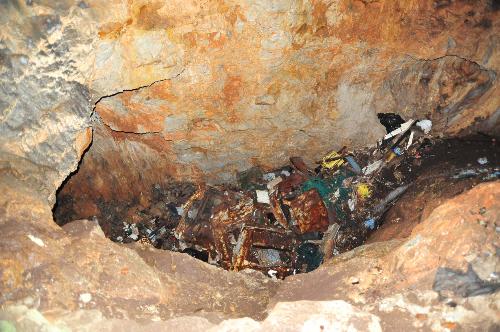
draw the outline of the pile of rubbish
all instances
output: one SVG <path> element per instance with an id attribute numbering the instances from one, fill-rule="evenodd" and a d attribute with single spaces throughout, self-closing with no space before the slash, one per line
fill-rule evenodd
<path id="1" fill-rule="evenodd" d="M 238 174 L 238 187 L 200 185 L 184 188 L 184 194 L 166 199 L 165 193 L 157 193 L 159 206 L 153 207 L 163 213 L 144 213 L 142 220 L 132 223 L 123 223 L 122 234 L 113 238 L 118 242 L 145 241 L 158 248 L 183 252 L 225 269 L 236 271 L 247 269 L 259 270 L 273 278 L 283 278 L 289 275 L 311 271 L 317 268 L 324 260 L 352 249 L 362 244 L 371 232 L 377 229 L 385 212 L 408 189 L 424 159 L 429 155 L 433 143 L 429 135 L 432 125 L 430 120 L 414 120 L 404 121 L 398 114 L 379 114 L 380 121 L 387 128 L 387 135 L 374 147 L 352 151 L 345 147 L 327 154 L 312 167 L 299 157 L 290 157 L 290 165 L 268 172 L 256 167 Z"/>

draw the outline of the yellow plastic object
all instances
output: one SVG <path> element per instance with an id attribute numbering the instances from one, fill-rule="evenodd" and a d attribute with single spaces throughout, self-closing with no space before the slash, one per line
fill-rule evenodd
<path id="1" fill-rule="evenodd" d="M 369 198 L 372 194 L 372 191 L 368 185 L 364 183 L 362 183 L 358 185 L 357 189 L 357 193 L 360 198 L 363 199 Z"/>
<path id="2" fill-rule="evenodd" d="M 394 152 L 391 151 L 388 156 L 387 155 L 386 161 L 389 162 L 397 156 Z"/>
<path id="3" fill-rule="evenodd" d="M 344 159 L 338 157 L 342 156 L 335 151 L 333 151 L 325 156 L 323 159 L 322 163 L 322 167 L 327 169 L 331 169 L 338 168 L 345 163 Z M 335 160 L 332 160 L 330 159 L 334 159 Z M 336 159 L 335 158 L 339 158 L 338 159 Z"/>

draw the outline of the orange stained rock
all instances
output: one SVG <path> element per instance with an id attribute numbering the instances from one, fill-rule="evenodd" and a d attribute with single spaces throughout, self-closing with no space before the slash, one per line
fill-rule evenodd
<path id="1" fill-rule="evenodd" d="M 225 106 L 230 108 L 231 107 L 239 100 L 242 86 L 242 80 L 240 76 L 232 76 L 228 77 L 224 85 L 223 92 L 223 99 Z"/>
<path id="2" fill-rule="evenodd" d="M 128 26 L 132 24 L 133 20 L 130 18 L 123 22 L 111 22 L 107 23 L 100 27 L 98 34 L 101 39 L 115 39 L 120 37 L 127 27 Z"/>
<path id="3" fill-rule="evenodd" d="M 75 142 L 75 147 L 79 156 L 82 156 L 84 152 L 89 146 L 92 141 L 92 129 L 91 127 L 87 127 L 78 133 Z"/>

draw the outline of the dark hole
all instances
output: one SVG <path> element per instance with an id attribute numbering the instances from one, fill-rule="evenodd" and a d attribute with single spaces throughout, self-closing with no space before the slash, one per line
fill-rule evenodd
<path id="1" fill-rule="evenodd" d="M 208 262 L 209 256 L 208 252 L 204 251 L 199 251 L 191 248 L 187 248 L 183 250 L 182 253 L 185 253 L 195 258 L 205 262 Z"/>

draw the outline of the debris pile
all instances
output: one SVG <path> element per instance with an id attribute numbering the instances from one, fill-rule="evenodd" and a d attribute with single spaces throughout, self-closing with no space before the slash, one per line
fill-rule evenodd
<path id="1" fill-rule="evenodd" d="M 375 147 L 353 150 L 344 147 L 337 151 L 332 151 L 316 162 L 315 167 L 311 167 L 299 156 L 290 157 L 290 165 L 268 172 L 254 167 L 239 174 L 237 187 L 198 185 L 173 186 L 169 191 L 154 187 L 156 203 L 147 209 L 135 212 L 133 223 L 123 223 L 121 234 L 115 233 L 114 240 L 122 242 L 145 241 L 158 248 L 188 253 L 197 258 L 229 270 L 256 269 L 274 278 L 283 278 L 292 274 L 308 272 L 318 267 L 323 260 L 350 250 L 362 244 L 370 233 L 377 229 L 384 214 L 409 187 L 424 166 L 425 160 L 432 157 L 433 143 L 430 134 L 433 124 L 428 120 L 403 120 L 398 114 L 379 114 L 380 121 L 387 128 L 387 134 Z M 470 176 L 483 172 L 498 178 L 498 168 L 484 171 L 462 170 L 452 176 Z M 489 162 L 484 158 L 477 162 L 484 167 Z"/>

